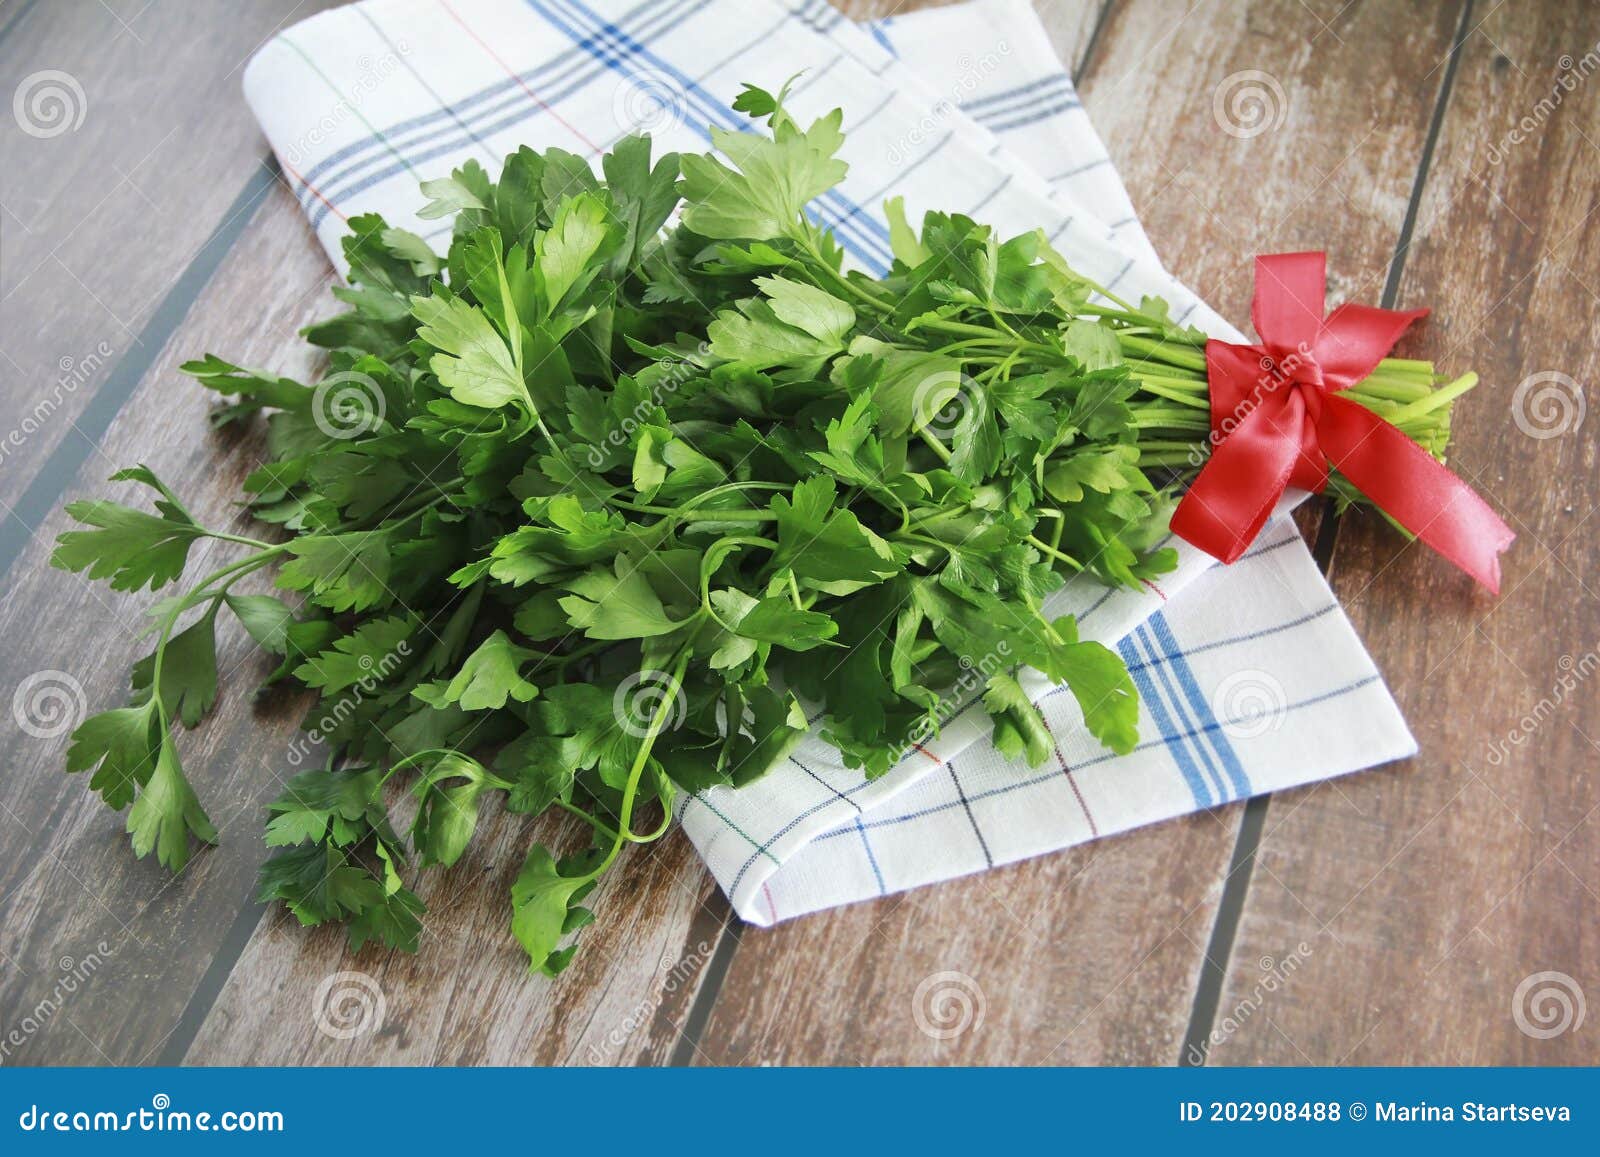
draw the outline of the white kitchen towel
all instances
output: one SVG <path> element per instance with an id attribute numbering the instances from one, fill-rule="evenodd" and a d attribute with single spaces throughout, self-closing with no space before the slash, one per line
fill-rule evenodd
<path id="1" fill-rule="evenodd" d="M 1008 235 L 1042 227 L 1072 264 L 1122 296 L 1161 295 L 1179 319 L 1233 341 L 1241 335 L 1160 268 L 1060 63 L 1039 49 L 1048 39 L 1030 9 L 1008 0 L 989 0 L 862 27 L 816 0 L 367 0 L 313 17 L 268 41 L 245 70 L 245 92 L 322 244 L 336 264 L 347 217 L 373 211 L 444 246 L 448 224 L 418 219 L 418 183 L 474 157 L 491 170 L 517 145 L 559 146 L 593 158 L 630 130 L 650 130 L 660 150 L 705 151 L 711 126 L 749 127 L 730 106 L 743 81 L 774 87 L 798 72 L 789 105 L 799 120 L 844 107 L 848 179 L 813 207 L 859 267 L 882 271 L 890 263 L 882 201 L 901 195 L 913 221 L 931 207 L 975 214 Z M 746 789 L 700 792 L 681 811 L 686 830 L 742 917 L 759 924 L 983 869 L 1175 815 L 1407 756 L 1416 749 L 1392 699 L 1290 523 L 1280 518 L 1245 559 L 1226 569 L 1179 542 L 1179 569 L 1141 591 L 1112 591 L 1075 579 L 1051 603 L 1052 612 L 1078 614 L 1084 635 L 1119 647 L 1140 685 L 1142 747 L 1126 757 L 1108 756 L 1085 734 L 1073 700 L 1036 678 L 1029 687 L 1059 745 L 1055 766 L 1035 771 L 998 758 L 971 688 L 953 690 L 944 728 L 914 747 L 888 775 L 867 784 L 816 737 L 801 745 L 789 767 Z M 968 55 L 949 60 L 947 37 L 959 37 Z"/>

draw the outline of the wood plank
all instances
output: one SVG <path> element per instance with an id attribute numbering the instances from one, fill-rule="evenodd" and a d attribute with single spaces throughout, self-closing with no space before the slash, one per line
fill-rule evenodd
<path id="1" fill-rule="evenodd" d="M 662 1063 L 669 1059 L 722 936 L 727 908 L 687 841 L 680 838 L 628 860 L 595 897 L 600 923 L 588 932 L 573 968 L 555 985 L 527 982 L 506 931 L 505 892 L 530 836 L 515 823 L 498 823 L 473 845 L 472 861 L 436 883 L 453 897 L 440 906 L 430 894 L 429 935 L 418 958 L 350 963 L 336 934 L 307 935 L 281 914 L 272 914 L 257 931 L 226 984 L 186 1059 L 191 1063 Z M 311 1004 L 331 976 L 364 967 L 370 979 L 339 981 L 339 988 L 374 984 L 384 999 L 384 1027 L 342 1039 L 311 1030 Z"/>
<path id="2" fill-rule="evenodd" d="M 785 1064 L 1138 1064 L 1171 1059 L 1184 1032 L 1194 983 L 1233 839 L 1233 813 L 1210 812 L 933 887 L 818 914 L 765 930 L 745 928 L 700 1046 L 697 1062 L 722 1065 Z"/>
<path id="3" fill-rule="evenodd" d="M 527 983 L 506 928 L 505 885 L 527 835 L 520 823 L 491 824 L 476 871 L 464 866 L 449 883 L 422 890 L 439 911 L 424 955 L 402 964 L 373 951 L 347 961 L 339 937 L 286 930 L 278 913 L 250 940 L 263 911 L 250 901 L 259 860 L 262 808 L 290 769 L 284 757 L 306 700 L 290 697 L 251 711 L 245 693 L 261 667 L 231 622 L 220 623 L 225 699 L 203 729 L 182 739 L 187 767 L 224 836 L 221 848 L 199 856 L 178 880 L 130 855 L 120 822 L 61 769 L 68 728 L 43 739 L 13 730 L 4 737 L 9 774 L 0 785 L 0 962 L 0 1035 L 6 1063 L 149 1062 L 171 1052 L 170 1032 L 188 1033 L 217 989 L 223 989 L 195 1059 L 261 1059 L 329 1040 L 315 1033 L 309 1003 L 325 972 L 370 969 L 389 987 L 390 1028 L 377 1041 L 394 1056 L 511 1061 L 530 1056 L 603 1062 L 668 1059 L 727 909 L 703 906 L 710 882 L 683 839 L 628 860 L 594 901 L 613 910 L 563 987 Z M 202 46 L 162 23 L 190 17 L 168 6 L 150 21 L 130 19 L 147 44 L 126 33 L 105 59 L 61 57 L 84 81 L 93 105 L 80 132 L 52 141 L 51 204 L 6 222 L 27 244 L 47 245 L 39 271 L 26 245 L 7 239 L 6 350 L 22 358 L 12 336 L 27 333 L 52 341 L 51 319 L 16 309 L 42 310 L 55 244 L 70 267 L 79 241 L 112 250 L 103 272 L 112 286 L 123 261 L 149 280 L 100 290 L 131 331 L 138 327 L 135 299 L 160 293 L 165 259 L 187 260 L 177 225 L 204 222 L 209 192 L 234 193 L 230 164 L 242 157 L 252 169 L 264 149 L 229 75 L 228 37 L 204 43 L 214 74 L 195 70 L 172 44 Z M 280 187 L 145 376 L 73 487 L 76 494 L 106 492 L 100 481 L 119 465 L 144 459 L 173 484 L 203 520 L 241 522 L 232 506 L 242 477 L 262 454 L 258 440 L 208 435 L 205 394 L 175 372 L 176 363 L 210 348 L 293 375 L 311 371 L 314 362 L 295 331 L 336 308 L 325 292 L 332 277 L 292 198 Z M 140 620 L 136 604 L 45 566 L 53 536 L 71 524 L 51 504 L 52 514 L 27 538 L 0 613 L 9 644 L 4 685 L 12 689 L 36 672 L 63 668 L 67 696 L 92 708 L 121 701 L 127 663 L 149 646 L 132 641 Z M 145 125 L 183 129 L 148 162 L 188 196 L 184 213 L 151 211 L 137 238 L 126 236 L 127 212 L 79 223 L 71 197 L 87 185 L 85 165 L 137 164 L 114 147 L 139 143 L 131 117 L 101 93 L 140 84 L 156 91 L 139 105 Z M 62 46 L 99 43 L 81 24 L 27 20 L 9 33 L 3 50 L 55 61 Z M 229 27 L 244 52 L 274 27 L 271 6 L 259 5 Z M 74 418 L 66 403 L 23 449 L 45 456 Z M 247 983 L 264 979 L 281 1005 L 283 1034 L 261 1033 L 250 1019 L 275 1008 Z M 185 72 L 183 90 L 152 83 L 156 68 Z M 83 318 L 55 295 L 54 309 L 82 338 Z M 448 1005 L 435 999 L 446 978 L 469 975 Z M 222 986 L 241 945 L 248 963 L 233 987 Z M 26 477 L 20 451 L 7 459 L 6 482 Z M 89 375 L 72 392 L 80 403 L 101 383 Z"/>
<path id="4" fill-rule="evenodd" d="M 1061 3 L 1050 3 L 1045 22 L 1058 56 L 1067 63 L 1073 76 L 1079 75 L 1091 46 L 1095 31 L 1112 5 L 1112 0 L 1068 0 Z M 832 0 L 835 6 L 856 20 L 880 19 L 909 13 L 917 10 L 950 6 L 963 0 Z"/>
<path id="5" fill-rule="evenodd" d="M 22 93 L 31 116 L 0 118 L 0 148 L 6 160 L 0 205 L 0 393 L 7 415 L 0 433 L 0 510 L 14 509 L 52 454 L 63 446 L 75 465 L 104 426 L 92 413 L 82 433 L 74 430 L 120 360 L 153 356 L 144 330 L 168 293 L 216 230 L 236 230 L 241 221 L 228 219 L 247 184 L 264 191 L 266 150 L 240 92 L 240 72 L 249 54 L 285 20 L 307 16 L 336 0 L 262 0 L 227 10 L 179 4 L 112 3 L 34 4 L 19 12 L 0 44 L 0 74 Z M 54 492 L 18 511 L 31 523 L 41 517 Z M 66 485 L 74 471 L 68 468 L 52 485 Z M 37 75 L 49 71 L 65 73 L 69 80 Z"/>
<path id="6" fill-rule="evenodd" d="M 221 947 L 248 936 L 242 962 L 221 988 L 190 1059 L 196 1063 L 281 1062 L 511 1063 L 533 1059 L 601 1063 L 668 1060 L 723 923 L 725 908 L 706 905 L 712 883 L 682 838 L 626 860 L 593 899 L 605 917 L 560 985 L 528 981 L 507 927 L 507 888 L 531 835 L 517 816 L 488 822 L 468 864 L 430 877 L 420 892 L 433 908 L 422 953 L 408 959 L 371 949 L 352 958 L 337 933 L 310 933 L 277 911 L 265 918 L 250 900 L 255 870 L 266 851 L 259 836 L 263 807 L 293 770 L 286 754 L 308 700 L 295 696 L 252 712 L 245 694 L 262 667 L 231 622 L 221 623 L 224 698 L 212 720 L 181 741 L 187 767 L 223 836 L 222 847 L 200 855 L 176 882 L 150 861 L 133 861 L 120 822 L 60 769 L 66 737 L 7 736 L 6 764 L 17 771 L 0 786 L 0 807 L 17 852 L 0 865 L 1 1027 L 37 1022 L 5 1056 L 9 1062 L 148 1062 L 161 1055 Z M 299 327 L 332 311 L 330 272 L 287 191 L 278 191 L 118 421 L 81 492 L 119 463 L 145 459 L 186 497 L 199 518 L 227 524 L 239 483 L 262 452 L 255 439 L 220 439 L 206 433 L 207 397 L 174 372 L 176 363 L 209 348 L 293 375 L 310 371 L 313 359 L 295 334 Z M 0 611 L 0 628 L 19 641 L 8 663 L 8 687 L 34 671 L 66 666 L 91 706 L 119 701 L 126 663 L 149 645 L 134 643 L 135 606 L 45 565 L 50 538 L 68 523 L 57 513 L 19 563 L 20 580 Z M 347 970 L 370 974 L 385 994 L 388 1027 L 344 1039 L 316 1033 L 311 1003 L 326 976 Z M 31 1016 L 54 993 L 65 957 L 93 963 L 94 976 L 47 1016 Z"/>
<path id="7" fill-rule="evenodd" d="M 151 860 L 135 861 L 118 817 L 89 794 L 83 777 L 62 774 L 68 727 L 43 727 L 44 737 L 9 728 L 3 740 L 7 775 L 0 784 L 0 915 L 0 1024 L 7 1032 L 26 1020 L 61 978 L 60 958 L 104 957 L 93 977 L 7 1055 L 8 1062 L 146 1062 L 157 1052 L 247 899 L 261 851 L 260 808 L 284 773 L 287 743 L 306 701 L 288 698 L 253 712 L 247 692 L 264 669 L 230 618 L 219 619 L 219 668 L 227 673 L 215 721 L 180 740 L 186 766 L 223 838 L 220 849 L 198 856 L 176 881 Z M 257 439 L 212 434 L 205 418 L 211 399 L 175 370 L 178 362 L 213 347 L 295 374 L 312 364 L 295 330 L 333 305 L 325 294 L 331 275 L 300 221 L 293 200 L 281 188 L 243 239 L 225 275 L 213 285 L 112 427 L 72 496 L 121 490 L 100 481 L 122 465 L 144 460 L 187 498 L 196 516 L 209 524 L 245 529 L 234 499 L 241 481 L 263 453 Z M 18 560 L 0 612 L 0 629 L 8 641 L 4 685 L 8 696 L 35 672 L 63 689 L 70 716 L 124 702 L 127 668 L 151 643 L 137 639 L 141 607 L 155 600 L 128 598 L 46 565 L 54 535 L 74 524 L 56 509 Z M 208 541 L 196 547 L 194 565 L 235 554 L 237 548 Z M 268 279 L 278 291 L 260 293 Z"/>
<path id="8" fill-rule="evenodd" d="M 670 1060 L 683 1022 L 710 963 L 725 917 L 711 901 L 714 885 L 687 840 L 680 835 L 622 861 L 608 874 L 593 901 L 599 922 L 584 933 L 573 966 L 555 982 L 527 976 L 526 958 L 509 934 L 509 889 L 530 841 L 550 838 L 558 826 L 543 822 L 530 830 L 525 817 L 498 816 L 485 820 L 466 857 L 449 872 L 428 874 L 420 893 L 429 905 L 421 950 L 414 956 L 370 950 L 352 958 L 339 930 L 304 930 L 282 910 L 269 913 L 248 945 L 184 1060 L 191 1064 L 492 1064 L 664 1064 Z M 341 998 L 358 1008 L 365 997 L 369 1014 L 354 1023 L 339 1020 Z M 562 823 L 567 843 L 581 835 Z"/>
<path id="9" fill-rule="evenodd" d="M 918 1063 L 1171 1063 L 1179 1059 L 1195 988 L 1243 809 L 1235 806 L 931 890 L 743 934 L 701 1047 L 716 1063 Z M 1168 264 L 1227 315 L 1247 317 L 1253 254 L 1314 246 L 1328 247 L 1340 288 L 1362 293 L 1379 286 L 1402 225 L 1409 186 L 1421 157 L 1439 74 L 1432 66 L 1448 51 L 1460 4 L 1436 4 L 1420 14 L 1393 4 L 1349 8 L 1203 6 L 1147 1 L 1114 5 L 1079 88 Z M 981 1027 L 949 1040 L 930 1039 L 908 1007 L 918 984 L 940 970 L 970 975 L 984 994 L 987 1015 Z M 1251 137 L 1229 135 L 1212 114 L 1214 92 L 1249 69 L 1272 78 L 1250 77 L 1284 113 L 1278 127 Z"/>
<path id="10" fill-rule="evenodd" d="M 1575 427 L 1573 400 L 1600 377 L 1596 205 L 1600 160 L 1594 141 L 1600 90 L 1573 69 L 1600 38 L 1600 12 L 1552 2 L 1474 10 L 1401 283 L 1400 306 L 1435 310 L 1414 349 L 1454 369 L 1476 368 L 1486 383 L 1458 408 L 1452 466 L 1502 510 L 1521 537 L 1505 560 L 1504 594 L 1497 601 L 1423 549 L 1405 547 L 1365 516 L 1340 527 L 1334 584 L 1414 728 L 1422 753 L 1402 767 L 1279 797 L 1272 803 L 1222 1008 L 1237 1009 L 1258 991 L 1260 957 L 1281 958 L 1303 939 L 1309 959 L 1213 1052 L 1222 1063 L 1561 1064 L 1600 1062 L 1594 1004 L 1600 992 L 1600 698 L 1593 687 L 1600 633 L 1594 526 L 1600 491 L 1592 415 Z M 1534 1031 L 1561 1025 L 1560 993 L 1575 1005 L 1574 987 L 1588 996 L 1588 1022 L 1546 1038 L 1523 1031 L 1514 1008 Z M 1567 375 L 1547 381 L 1549 410 L 1517 405 L 1518 384 L 1543 371 Z M 1535 125 L 1520 143 L 1509 135 L 1525 116 Z"/>

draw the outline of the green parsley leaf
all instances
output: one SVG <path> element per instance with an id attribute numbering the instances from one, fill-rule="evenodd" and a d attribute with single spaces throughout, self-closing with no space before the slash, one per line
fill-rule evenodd
<path id="1" fill-rule="evenodd" d="M 160 737 L 157 758 L 129 813 L 126 826 L 136 856 L 142 858 L 153 850 L 162 865 L 174 871 L 182 870 L 191 855 L 190 835 L 205 843 L 216 843 L 217 833 L 181 769 L 177 752 L 169 733 L 163 732 Z"/>

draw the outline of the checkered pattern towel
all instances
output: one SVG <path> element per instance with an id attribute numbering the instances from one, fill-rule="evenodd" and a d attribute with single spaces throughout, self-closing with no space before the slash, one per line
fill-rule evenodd
<path id="1" fill-rule="evenodd" d="M 987 0 L 858 26 L 820 0 L 370 0 L 313 17 L 269 41 L 245 72 L 245 92 L 318 236 L 337 265 L 345 218 L 373 210 L 443 246 L 448 225 L 416 218 L 417 183 L 475 157 L 491 170 L 516 145 L 559 146 L 593 157 L 636 127 L 651 131 L 661 150 L 704 151 L 710 126 L 749 127 L 729 106 L 744 80 L 771 86 L 802 70 L 789 102 L 800 120 L 843 106 L 849 178 L 813 206 L 860 268 L 882 271 L 891 262 L 881 202 L 902 195 L 912 220 L 931 207 L 976 215 L 1009 234 L 1041 226 L 1074 265 L 1124 296 L 1165 296 L 1178 319 L 1234 341 L 1239 333 L 1163 271 L 1042 27 L 1022 0 Z M 1058 745 L 1054 766 L 1032 771 L 997 756 L 972 689 L 953 693 L 944 728 L 882 778 L 867 784 L 817 738 L 803 744 L 786 769 L 743 791 L 709 790 L 684 803 L 684 827 L 741 916 L 756 925 L 968 873 L 1205 807 L 1398 759 L 1416 750 L 1392 699 L 1290 523 L 1281 517 L 1245 559 L 1226 569 L 1179 542 L 1180 567 L 1146 590 L 1109 592 L 1086 581 L 1069 582 L 1049 610 L 1078 614 L 1084 635 L 1119 647 L 1140 687 L 1142 747 L 1126 757 L 1109 756 L 1085 733 L 1072 698 L 1036 678 L 1030 688 Z"/>

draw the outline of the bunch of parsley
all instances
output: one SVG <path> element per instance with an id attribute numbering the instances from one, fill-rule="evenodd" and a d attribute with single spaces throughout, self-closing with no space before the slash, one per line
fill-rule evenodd
<path id="1" fill-rule="evenodd" d="M 804 210 L 844 176 L 838 111 L 802 130 L 776 98 L 752 87 L 738 103 L 771 131 L 717 135 L 721 156 L 652 157 L 648 137 L 622 140 L 595 172 L 561 149 L 514 152 L 495 183 L 474 162 L 424 187 L 427 217 L 455 216 L 448 256 L 370 214 L 350 221 L 348 311 L 305 331 L 327 354 L 327 374 L 314 386 L 207 357 L 183 368 L 229 400 L 214 413 L 219 426 L 265 417 L 270 458 L 244 483 L 253 517 L 278 532 L 261 539 L 203 527 L 145 466 L 115 475 L 154 490 L 154 512 L 97 500 L 68 507 L 89 529 L 62 534 L 52 563 L 132 592 L 177 581 L 197 540 L 218 538 L 247 552 L 153 606 L 155 648 L 133 667 L 131 703 L 91 717 L 75 731 L 66 763 L 126 817 L 134 849 L 177 871 L 216 831 L 181 767 L 172 724 L 195 727 L 218 699 L 214 625 L 225 610 L 278 662 L 266 682 L 291 681 L 319 693 L 303 725 L 328 752 L 326 766 L 294 776 L 270 809 L 260 895 L 285 902 L 302 922 L 347 921 L 350 941 L 416 949 L 424 907 L 407 878 L 462 857 L 487 798 L 516 813 L 571 812 L 592 830 L 592 847 L 564 859 L 533 845 L 511 890 L 511 927 L 535 969 L 556 973 L 572 956 L 562 940 L 592 918 L 581 902 L 624 848 L 665 834 L 677 793 L 750 782 L 774 770 L 812 726 L 868 776 L 880 775 L 950 713 L 949 690 L 977 672 L 999 750 L 1039 764 L 1054 746 L 1016 675 L 1024 664 L 1071 688 L 1089 732 L 1118 753 L 1136 744 L 1136 689 L 1118 656 L 1040 608 L 1070 573 L 1133 586 L 1174 564 L 1161 541 L 1175 493 L 1197 465 L 1209 422 L 1200 334 L 1170 325 L 1163 302 L 1124 303 L 1076 273 L 1036 232 L 1004 241 L 967 217 L 930 213 L 918 235 L 890 203 L 895 267 L 881 280 L 845 269 L 838 244 Z M 1471 382 L 1438 389 L 1431 365 L 1391 361 L 1352 393 L 1440 453 L 1451 399 Z M 290 600 L 235 588 L 268 566 Z"/>

